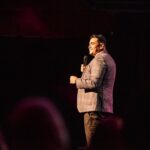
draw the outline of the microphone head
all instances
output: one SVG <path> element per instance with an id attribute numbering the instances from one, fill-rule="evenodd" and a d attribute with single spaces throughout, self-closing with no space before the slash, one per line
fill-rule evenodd
<path id="1" fill-rule="evenodd" d="M 88 56 L 86 54 L 83 58 L 83 64 L 85 67 L 88 63 Z"/>

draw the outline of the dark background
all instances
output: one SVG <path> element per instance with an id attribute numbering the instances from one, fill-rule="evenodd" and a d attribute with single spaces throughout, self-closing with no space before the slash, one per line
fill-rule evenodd
<path id="1" fill-rule="evenodd" d="M 148 128 L 149 114 L 149 107 L 148 103 L 150 98 L 149 94 L 150 84 L 149 62 L 150 38 L 150 5 L 149 1 L 137 0 L 110 1 L 90 0 L 77 0 L 73 1 L 65 0 L 56 0 L 28 1 L 6 0 L 0 2 L 0 102 L 1 100 L 0 109 L 1 125 L 5 125 L 5 119 L 15 104 L 24 97 L 29 96 L 46 96 L 54 101 L 63 115 L 66 121 L 72 137 L 74 145 L 84 145 L 84 138 L 81 119 L 76 109 L 76 87 L 69 85 L 69 76 L 73 74 L 80 76 L 80 66 L 84 55 L 88 53 L 88 48 L 89 36 L 94 33 L 101 33 L 105 35 L 107 39 L 107 49 L 114 58 L 117 65 L 117 74 L 114 91 L 114 110 L 116 114 L 124 117 L 135 130 L 135 136 L 140 136 L 139 127 L 142 128 L 142 134 L 149 140 Z"/>

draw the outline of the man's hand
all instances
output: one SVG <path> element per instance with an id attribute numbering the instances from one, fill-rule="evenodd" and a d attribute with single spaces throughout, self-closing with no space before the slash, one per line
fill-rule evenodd
<path id="1" fill-rule="evenodd" d="M 71 77 L 70 75 L 70 84 L 75 84 L 76 82 L 77 77 L 72 75 Z"/>
<path id="2" fill-rule="evenodd" d="M 81 73 L 82 71 L 83 73 L 86 68 L 86 65 L 85 67 L 82 63 L 80 69 Z"/>

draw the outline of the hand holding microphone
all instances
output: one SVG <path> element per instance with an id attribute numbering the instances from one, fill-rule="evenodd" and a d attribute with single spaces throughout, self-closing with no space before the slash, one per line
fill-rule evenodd
<path id="1" fill-rule="evenodd" d="M 81 68 L 80 69 L 82 73 L 84 70 L 85 70 L 88 63 L 88 56 L 86 54 L 83 58 L 83 64 L 81 64 Z M 76 81 L 78 77 L 74 75 L 71 75 L 70 78 L 70 84 L 76 84 Z"/>
<path id="2" fill-rule="evenodd" d="M 83 58 L 83 64 L 81 64 L 81 66 L 80 71 L 83 72 L 85 71 L 83 70 L 85 70 L 88 63 L 88 56 L 86 54 Z"/>

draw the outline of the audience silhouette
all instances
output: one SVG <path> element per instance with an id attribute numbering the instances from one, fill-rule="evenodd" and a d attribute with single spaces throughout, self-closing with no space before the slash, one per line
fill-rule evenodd
<path id="1" fill-rule="evenodd" d="M 60 113 L 50 99 L 43 97 L 27 97 L 29 98 L 25 98 L 16 104 L 9 116 L 8 120 L 7 131 L 5 134 L 5 138 L 7 142 L 8 146 L 10 150 L 66 150 L 70 149 L 70 144 L 69 133 L 66 127 L 66 125 Z"/>
<path id="2" fill-rule="evenodd" d="M 0 130 L 0 150 L 8 150 L 7 144 L 5 142 L 3 135 L 3 134 Z"/>

